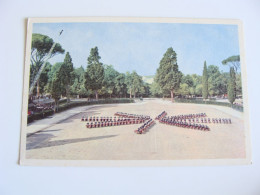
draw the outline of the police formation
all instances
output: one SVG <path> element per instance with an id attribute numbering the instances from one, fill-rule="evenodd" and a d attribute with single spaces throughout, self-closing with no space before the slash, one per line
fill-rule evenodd
<path id="1" fill-rule="evenodd" d="M 164 124 L 180 127 L 194 129 L 208 131 L 211 129 L 206 125 L 198 124 L 193 123 L 181 122 L 177 120 L 166 118 L 164 118 L 159 121 L 159 122 Z"/>
<path id="2" fill-rule="evenodd" d="M 144 119 L 140 118 L 133 118 L 115 117 L 85 117 L 85 116 L 80 120 L 84 121 L 88 121 L 88 123 L 86 125 L 87 128 L 91 128 L 108 127 L 113 126 L 126 125 L 137 124 L 144 123 L 145 121 Z"/>
<path id="3" fill-rule="evenodd" d="M 83 116 L 81 121 L 87 121 L 86 128 L 94 128 L 107 127 L 123 125 L 140 124 L 145 123 L 133 132 L 139 134 L 143 134 L 155 124 L 155 121 L 150 118 L 152 117 L 145 115 L 130 114 L 128 113 L 118 112 L 114 114 L 114 117 L 100 116 L 101 117 L 89 116 Z M 182 115 L 168 116 L 167 115 L 166 111 L 161 112 L 154 120 L 159 120 L 160 123 L 173 126 L 199 130 L 208 131 L 211 129 L 204 123 L 225 124 L 231 124 L 231 119 L 227 118 L 207 118 L 206 113 L 202 113 Z"/>

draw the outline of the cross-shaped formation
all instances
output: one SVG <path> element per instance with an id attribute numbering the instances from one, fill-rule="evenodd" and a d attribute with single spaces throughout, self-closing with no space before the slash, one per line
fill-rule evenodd
<path id="1" fill-rule="evenodd" d="M 210 128 L 204 123 L 225 124 L 231 124 L 231 119 L 225 118 L 207 118 L 206 113 L 202 113 L 182 115 L 168 116 L 166 112 L 164 111 L 158 115 L 154 120 L 149 116 L 145 115 L 141 115 L 118 112 L 114 114 L 114 117 L 100 116 L 101 117 L 89 116 L 83 116 L 81 121 L 87 121 L 86 128 L 95 128 L 115 126 L 124 125 L 139 124 L 143 124 L 137 129 L 133 131 L 138 134 L 142 134 L 155 125 L 155 120 L 158 120 L 162 124 L 170 125 L 179 127 L 192 129 L 206 131 L 210 131 Z"/>

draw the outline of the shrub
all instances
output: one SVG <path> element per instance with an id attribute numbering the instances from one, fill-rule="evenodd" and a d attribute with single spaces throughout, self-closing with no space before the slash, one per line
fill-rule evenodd
<path id="1" fill-rule="evenodd" d="M 58 101 L 61 104 L 58 109 L 58 112 L 61 112 L 69 109 L 74 107 L 90 105 L 100 104 L 104 104 L 123 103 L 134 103 L 134 101 L 133 99 L 129 99 L 125 98 L 127 99 L 102 99 L 98 100 L 82 101 L 71 101 L 71 102 L 67 104 L 64 102 L 68 101 L 66 99 Z M 42 112 L 36 113 L 33 114 L 27 117 L 27 124 L 34 121 L 35 120 L 39 120 L 51 115 L 55 113 L 54 112 L 53 110 L 43 110 Z"/>
<path id="2" fill-rule="evenodd" d="M 216 105 L 230 107 L 236 110 L 243 112 L 243 106 L 236 105 L 224 102 L 208 101 L 199 100 L 193 99 L 185 99 L 175 98 L 175 102 L 180 103 L 186 103 L 201 104 L 207 104 Z"/>

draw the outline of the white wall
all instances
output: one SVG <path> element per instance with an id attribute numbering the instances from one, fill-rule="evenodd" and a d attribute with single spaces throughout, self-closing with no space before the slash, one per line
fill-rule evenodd
<path id="1" fill-rule="evenodd" d="M 228 195 L 260 195 L 260 133 L 257 123 L 259 119 L 259 98 L 260 66 L 259 62 L 260 50 L 260 0 L 241 1 L 235 0 L 217 0 L 213 1 L 201 0 L 188 1 L 166 0 L 151 1 L 135 0 L 122 1 L 118 0 L 91 0 L 55 1 L 51 0 L 39 1 L 32 0 L 16 1 L 0 0 L 0 22 L 1 26 L 0 35 L 0 75 L 0 106 L 1 110 L 0 137 L 0 194 L 78 194 L 171 194 Z M 244 22 L 245 45 L 248 81 L 248 93 L 249 97 L 253 162 L 252 166 L 226 166 L 204 167 L 170 167 L 124 168 L 48 167 L 23 167 L 17 165 L 19 147 L 20 125 L 20 117 L 22 90 L 22 82 L 26 28 L 24 20 L 28 17 L 60 17 L 63 16 L 132 16 L 165 17 L 223 18 L 240 19 Z"/>

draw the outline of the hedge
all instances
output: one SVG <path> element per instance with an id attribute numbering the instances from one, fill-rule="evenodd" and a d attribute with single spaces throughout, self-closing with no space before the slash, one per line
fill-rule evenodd
<path id="1" fill-rule="evenodd" d="M 180 103 L 187 103 L 202 104 L 207 104 L 216 105 L 230 107 L 241 112 L 243 112 L 243 106 L 239 106 L 239 105 L 232 104 L 225 102 L 208 101 L 199 100 L 191 99 L 185 99 L 175 98 L 175 102 Z"/>
<path id="2" fill-rule="evenodd" d="M 99 99 L 101 100 L 83 101 L 73 101 L 67 104 L 63 104 L 59 106 L 58 111 L 58 113 L 69 109 L 72 108 L 80 106 L 92 105 L 99 104 L 105 104 L 122 103 L 134 103 L 134 100 L 132 99 Z M 46 117 L 54 114 L 54 111 L 52 110 L 45 110 L 45 111 L 37 113 L 32 114 L 27 117 L 27 123 L 34 122 L 32 121 L 37 120 L 42 119 Z M 59 103 L 61 103 L 60 101 Z"/>

